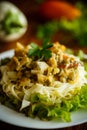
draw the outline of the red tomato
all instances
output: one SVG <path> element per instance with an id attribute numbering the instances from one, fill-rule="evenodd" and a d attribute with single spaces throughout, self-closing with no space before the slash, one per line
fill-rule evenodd
<path id="1" fill-rule="evenodd" d="M 64 17 L 68 19 L 68 20 L 72 20 L 80 16 L 81 16 L 81 11 L 80 10 L 76 8 L 72 5 L 67 2 L 61 1 L 46 1 L 42 3 L 39 8 L 39 12 L 42 17 L 46 19 L 60 19 Z"/>

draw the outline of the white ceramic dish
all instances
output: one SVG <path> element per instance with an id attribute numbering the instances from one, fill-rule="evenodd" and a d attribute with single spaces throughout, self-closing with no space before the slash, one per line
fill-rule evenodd
<path id="1" fill-rule="evenodd" d="M 17 14 L 18 20 L 18 21 L 22 27 L 18 30 L 20 31 L 15 31 L 12 33 L 8 34 L 6 33 L 6 29 L 3 29 L 3 27 L 1 23 L 0 26 L 0 40 L 7 42 L 16 40 L 24 35 L 27 30 L 28 26 L 28 22 L 26 16 L 25 15 L 17 6 L 10 2 L 6 1 L 2 1 L 1 3 L 0 1 L 0 22 L 4 20 L 8 12 L 11 12 L 14 18 L 14 19 L 8 18 L 11 19 L 8 25 L 11 26 L 10 23 L 11 25 L 13 21 L 15 24 L 16 20 L 15 22 L 15 17 Z"/>
<path id="2" fill-rule="evenodd" d="M 82 110 L 75 112 L 72 113 L 71 116 L 72 121 L 68 123 L 64 122 L 57 120 L 59 121 L 42 121 L 36 118 L 34 119 L 27 117 L 23 114 L 19 113 L 4 106 L 0 104 L 0 120 L 14 125 L 28 128 L 44 129 L 48 129 L 61 128 L 73 126 L 80 124 L 85 123 L 87 122 L 87 110 Z M 7 57 L 10 57 L 14 55 L 14 50 L 10 50 L 0 54 L 0 59 Z"/>

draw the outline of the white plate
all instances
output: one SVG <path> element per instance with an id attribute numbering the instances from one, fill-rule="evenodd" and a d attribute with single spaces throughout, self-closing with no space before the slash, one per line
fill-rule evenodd
<path id="1" fill-rule="evenodd" d="M 36 118 L 34 119 L 27 117 L 23 114 L 19 113 L 4 106 L 0 104 L 0 120 L 14 125 L 28 128 L 32 128 L 43 129 L 48 129 L 61 128 L 73 126 L 87 122 L 87 110 L 81 110 L 77 112 L 73 112 L 71 115 L 71 117 L 72 121 L 68 123 L 60 121 L 42 121 Z M 4 58 L 5 57 L 9 57 L 13 56 L 14 52 L 15 51 L 11 50 L 0 54 L 0 59 Z"/>

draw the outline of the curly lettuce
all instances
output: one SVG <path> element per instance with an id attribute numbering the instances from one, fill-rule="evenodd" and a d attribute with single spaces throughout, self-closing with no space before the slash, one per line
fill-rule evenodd
<path id="1" fill-rule="evenodd" d="M 47 120 L 62 119 L 62 120 L 67 122 L 71 121 L 71 112 L 76 111 L 79 109 L 82 109 L 87 108 L 87 85 L 84 85 L 81 89 L 81 90 L 78 95 L 75 96 L 70 99 L 63 99 L 61 103 L 56 104 L 52 104 L 54 103 L 48 101 L 48 100 L 45 96 L 38 93 L 33 93 L 31 96 L 31 100 L 32 104 L 27 108 L 25 108 L 26 114 L 27 116 L 34 117 L 38 117 L 43 120 Z"/>

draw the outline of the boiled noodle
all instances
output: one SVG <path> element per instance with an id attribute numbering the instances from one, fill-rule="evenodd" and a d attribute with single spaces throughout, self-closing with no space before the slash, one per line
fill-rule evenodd
<path id="1" fill-rule="evenodd" d="M 86 76 L 86 72 L 83 64 L 78 57 L 66 53 L 66 49 L 65 46 L 61 45 L 57 42 L 52 45 L 54 46 L 49 49 L 52 51 L 52 58 L 51 56 L 48 60 L 36 59 L 36 60 L 31 57 L 28 56 L 28 52 L 31 47 L 30 45 L 29 45 L 25 47 L 19 43 L 17 43 L 17 47 L 15 50 L 14 56 L 13 56 L 7 64 L 3 65 L 0 66 L 0 70 L 2 77 L 1 75 L 0 83 L 2 86 L 4 92 L 9 98 L 12 97 L 22 102 L 21 103 L 20 110 L 22 110 L 32 105 L 31 97 L 35 94 L 39 94 L 46 97 L 47 101 L 53 103 L 51 104 L 55 104 L 62 103 L 63 98 L 65 100 L 69 99 L 73 97 L 80 92 L 81 89 L 83 85 L 87 83 Z"/>

